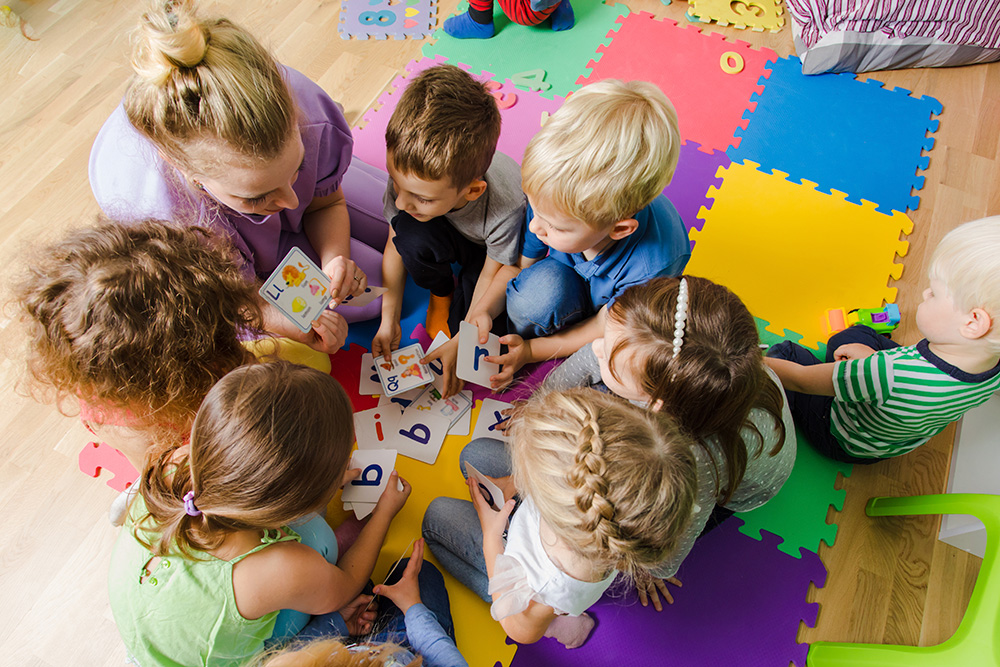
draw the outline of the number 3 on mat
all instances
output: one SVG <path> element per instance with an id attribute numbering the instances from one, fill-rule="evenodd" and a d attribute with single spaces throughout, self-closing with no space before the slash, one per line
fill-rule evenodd
<path id="1" fill-rule="evenodd" d="M 383 10 L 378 12 L 374 12 L 370 11 L 361 13 L 359 17 L 360 23 L 367 25 L 376 24 L 382 26 L 389 26 L 396 22 L 396 16 L 391 10 Z"/>

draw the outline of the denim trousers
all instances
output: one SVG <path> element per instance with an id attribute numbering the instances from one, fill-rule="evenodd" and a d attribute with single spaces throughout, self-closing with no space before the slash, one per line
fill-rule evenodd
<path id="1" fill-rule="evenodd" d="M 440 497 L 433 500 L 425 513 L 422 526 L 422 533 L 428 547 L 444 568 L 463 584 L 488 603 L 492 601 L 488 591 L 489 581 L 483 553 L 481 524 L 472 501 L 445 497 Z M 484 475 L 495 478 L 508 477 L 511 473 L 511 464 L 506 444 L 496 439 L 480 438 L 472 442 L 464 448 L 460 456 L 460 469 L 465 477 L 465 461 L 469 462 Z"/>
<path id="2" fill-rule="evenodd" d="M 598 312 L 592 302 L 588 283 L 575 269 L 552 258 L 545 258 L 521 271 L 507 286 L 507 310 L 512 332 L 529 339 L 548 336 L 586 319 Z"/>

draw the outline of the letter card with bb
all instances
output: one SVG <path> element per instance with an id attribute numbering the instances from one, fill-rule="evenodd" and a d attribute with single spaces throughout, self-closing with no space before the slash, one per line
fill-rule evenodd
<path id="1" fill-rule="evenodd" d="M 398 349 L 392 353 L 391 362 L 387 362 L 382 358 L 375 360 L 377 370 L 383 387 L 385 396 L 391 397 L 411 389 L 431 383 L 434 377 L 427 365 L 420 363 L 420 359 L 424 357 L 424 352 L 420 344 L 416 343 L 406 347 Z"/>
<path id="2" fill-rule="evenodd" d="M 309 332 L 313 321 L 322 313 L 331 300 L 330 279 L 304 252 L 297 247 L 293 247 L 258 291 L 265 300 L 273 305 L 299 329 L 304 332 Z"/>

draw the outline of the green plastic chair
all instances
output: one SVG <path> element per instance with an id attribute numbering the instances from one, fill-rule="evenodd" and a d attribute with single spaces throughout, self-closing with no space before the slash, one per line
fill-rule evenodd
<path id="1" fill-rule="evenodd" d="M 933 667 L 1000 665 L 1000 573 L 997 569 L 998 551 L 1000 547 L 1000 496 L 983 494 L 943 494 L 893 498 L 880 497 L 871 499 L 865 509 L 868 516 L 926 515 L 931 514 L 967 514 L 978 518 L 985 524 L 987 541 L 984 559 L 966 613 L 953 636 L 941 644 L 923 647 L 890 645 L 817 642 L 811 645 L 807 659 L 808 667 L 851 667 L 866 666 L 891 667 Z"/>

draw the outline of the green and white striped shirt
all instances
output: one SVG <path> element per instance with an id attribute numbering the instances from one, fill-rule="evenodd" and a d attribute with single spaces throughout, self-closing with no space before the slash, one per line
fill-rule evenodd
<path id="1" fill-rule="evenodd" d="M 831 431 L 847 452 L 858 457 L 883 458 L 903 454 L 924 443 L 950 423 L 959 419 L 966 411 L 987 401 L 1000 387 L 1000 364 L 982 374 L 970 374 L 948 363 L 930 351 L 927 340 L 922 340 L 917 345 L 880 351 L 864 359 L 836 362 L 833 373 L 835 397 L 831 411 Z"/>

